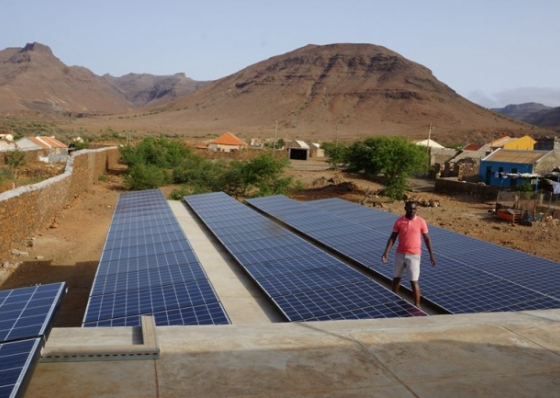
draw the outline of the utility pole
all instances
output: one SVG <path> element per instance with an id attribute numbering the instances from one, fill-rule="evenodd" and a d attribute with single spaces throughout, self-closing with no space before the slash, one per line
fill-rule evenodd
<path id="1" fill-rule="evenodd" d="M 335 127 L 336 141 L 336 147 L 338 147 L 338 122 Z"/>
<path id="2" fill-rule="evenodd" d="M 428 149 L 430 146 L 430 140 L 432 128 L 432 123 L 430 123 L 429 128 L 428 136 L 427 145 Z"/>
<path id="3" fill-rule="evenodd" d="M 427 144 L 428 162 L 428 170 L 430 170 L 431 164 L 431 156 L 430 145 L 430 141 L 432 129 L 432 124 L 430 121 L 428 136 Z"/>
<path id="4" fill-rule="evenodd" d="M 276 119 L 275 131 L 273 147 L 273 151 L 276 151 L 277 139 L 278 122 Z"/>

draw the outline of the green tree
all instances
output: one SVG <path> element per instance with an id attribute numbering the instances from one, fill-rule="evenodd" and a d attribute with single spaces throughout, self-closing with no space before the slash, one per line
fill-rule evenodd
<path id="1" fill-rule="evenodd" d="M 346 159 L 350 169 L 363 171 L 369 174 L 382 174 L 384 183 L 386 187 L 386 195 L 394 199 L 400 199 L 403 197 L 407 187 L 407 178 L 416 173 L 420 173 L 426 171 L 428 167 L 428 156 L 425 148 L 416 145 L 403 137 L 370 137 L 352 144 L 349 148 Z"/>
<path id="2" fill-rule="evenodd" d="M 236 196 L 245 196 L 249 194 L 256 195 L 265 195 L 285 193 L 291 185 L 293 180 L 289 177 L 282 177 L 283 168 L 290 164 L 287 158 L 276 159 L 271 153 L 263 153 L 248 161 L 232 161 L 224 175 L 224 181 L 225 185 L 223 189 L 226 193 Z"/>
<path id="3" fill-rule="evenodd" d="M 127 175 L 124 176 L 125 186 L 131 190 L 137 190 L 154 189 L 169 184 L 171 179 L 167 171 L 155 165 L 149 164 L 136 164 L 129 168 Z"/>
<path id="4" fill-rule="evenodd" d="M 325 152 L 325 153 L 329 158 L 329 164 L 331 164 L 335 170 L 338 170 L 340 164 L 344 162 L 348 151 L 348 147 L 342 144 L 334 142 L 326 142 L 320 145 Z"/>
<path id="5" fill-rule="evenodd" d="M 124 163 L 130 166 L 138 164 L 148 164 L 164 168 L 171 168 L 180 165 L 185 157 L 191 154 L 193 151 L 183 143 L 176 141 L 171 141 L 163 137 L 157 138 L 151 137 L 147 137 L 135 146 L 127 145 L 120 148 L 121 157 Z"/>
<path id="6" fill-rule="evenodd" d="M 6 163 L 8 167 L 13 173 L 16 180 L 18 176 L 18 169 L 25 165 L 26 161 L 25 153 L 18 150 L 8 152 L 7 156 Z"/>

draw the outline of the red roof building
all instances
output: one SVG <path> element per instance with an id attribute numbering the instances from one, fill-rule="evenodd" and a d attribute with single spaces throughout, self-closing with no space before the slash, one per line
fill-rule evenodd
<path id="1" fill-rule="evenodd" d="M 228 132 L 214 140 L 208 144 L 208 149 L 214 151 L 224 152 L 228 152 L 245 149 L 248 147 L 248 144 L 243 141 L 230 132 Z"/>

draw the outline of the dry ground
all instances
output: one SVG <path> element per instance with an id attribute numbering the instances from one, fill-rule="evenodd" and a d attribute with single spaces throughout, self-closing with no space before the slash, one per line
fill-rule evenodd
<path id="1" fill-rule="evenodd" d="M 0 289 L 6 289 L 27 286 L 32 284 L 68 281 L 70 288 L 56 322 L 58 327 L 80 326 L 91 287 L 118 195 L 123 191 L 121 175 L 110 173 L 105 181 L 101 181 L 83 193 L 57 215 L 50 226 L 36 232 L 26 247 L 15 248 L 27 252 L 27 256 L 13 256 L 0 259 Z M 492 217 L 490 211 L 492 204 L 475 202 L 470 197 L 451 197 L 428 192 L 411 192 L 410 197 L 422 200 L 439 201 L 440 207 L 420 207 L 418 213 L 431 224 L 494 243 L 560 262 L 560 227 L 550 222 L 545 222 L 532 226 L 512 225 Z M 324 164 L 299 163 L 288 172 L 310 188 L 294 196 L 300 201 L 335 196 L 358 202 L 362 201 L 366 191 L 377 192 L 382 186 L 362 179 L 358 176 L 326 170 Z M 371 195 L 370 202 L 384 210 L 399 213 L 403 213 L 403 202 L 390 203 L 384 198 Z M 330 179 L 340 184 L 323 184 Z M 168 188 L 163 191 L 167 193 L 172 189 Z M 416 181 L 418 187 L 422 181 Z"/>

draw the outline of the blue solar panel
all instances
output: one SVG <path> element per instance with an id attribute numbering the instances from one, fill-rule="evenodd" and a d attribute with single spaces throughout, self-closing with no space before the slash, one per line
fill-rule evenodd
<path id="1" fill-rule="evenodd" d="M 39 359 L 43 342 L 42 338 L 31 339 L 0 343 L 0 398 L 22 397 L 29 382 L 35 366 Z"/>
<path id="2" fill-rule="evenodd" d="M 222 324 L 230 322 L 194 252 L 163 195 L 159 189 L 122 194 L 119 198 L 92 288 L 82 326 L 138 326 L 142 315 L 154 315 L 156 325 L 189 325 L 199 321 L 203 324 Z"/>
<path id="3" fill-rule="evenodd" d="M 0 341 L 4 342 L 47 335 L 52 325 L 54 318 L 60 307 L 63 298 L 67 290 L 67 284 L 64 282 L 0 291 Z"/>
<path id="4" fill-rule="evenodd" d="M 523 309 L 560 308 L 560 278 L 560 264 L 436 227 L 429 227 L 435 254 L 439 264 L 434 268 L 424 263 L 421 273 L 421 284 L 424 298 L 453 313 L 492 311 L 508 308 Z M 394 221 L 398 216 L 338 199 L 329 199 L 300 203 L 281 196 L 247 200 L 251 205 L 302 232 L 319 242 L 348 257 L 388 279 L 392 279 L 392 258 L 388 258 L 389 266 L 377 265 L 384 249 Z M 294 212 L 298 207 L 314 217 L 286 217 L 286 208 Z M 353 233 L 356 225 L 369 229 L 369 232 Z M 326 228 L 325 213 L 330 213 L 330 226 Z M 314 223 L 313 218 L 321 221 L 322 230 Z M 383 236 L 379 225 L 384 225 Z M 423 258 L 428 256 L 424 247 Z M 403 280 L 405 289 L 410 289 Z"/>
<path id="5" fill-rule="evenodd" d="M 199 261 L 193 251 L 175 251 L 175 252 L 155 254 L 143 257 L 130 258 L 126 258 L 109 261 L 103 261 L 99 264 L 96 277 L 121 273 L 125 273 L 141 271 L 161 267 L 167 267 L 175 265 L 198 265 Z"/>
<path id="6" fill-rule="evenodd" d="M 217 302 L 189 307 L 144 314 L 153 316 L 158 326 L 174 326 L 201 325 L 224 325 L 230 323 L 221 304 Z M 141 315 L 134 315 L 126 317 L 107 319 L 87 323 L 83 325 L 88 327 L 109 326 L 107 327 L 126 326 L 141 326 Z"/>
<path id="7" fill-rule="evenodd" d="M 116 293 L 90 297 L 84 323 L 107 319 L 124 317 L 134 315 L 147 314 L 210 303 L 218 301 L 216 296 L 210 284 L 207 280 L 199 280 L 186 283 L 171 285 L 158 286 L 137 290 L 129 290 Z"/>
<path id="8" fill-rule="evenodd" d="M 278 303 L 287 318 L 292 321 L 301 321 L 313 318 L 313 319 L 330 314 L 341 313 L 362 308 L 366 308 L 376 304 L 380 304 L 394 302 L 401 300 L 398 296 L 396 296 L 389 290 L 369 281 L 364 281 L 352 284 L 330 287 L 326 289 L 316 290 L 309 290 L 289 295 L 274 297 L 273 300 Z M 416 312 L 421 315 L 421 309 Z"/>
<path id="9" fill-rule="evenodd" d="M 150 268 L 146 270 L 136 272 L 120 273 L 102 276 L 98 276 L 96 280 L 96 284 L 92 287 L 91 296 L 111 294 L 119 291 L 136 290 L 150 287 L 154 287 L 187 282 L 197 280 L 208 279 L 202 268 L 199 264 L 184 265 L 178 265 Z"/>
<path id="10" fill-rule="evenodd" d="M 403 300 L 398 300 L 393 302 L 383 303 L 351 310 L 309 318 L 304 321 L 312 321 L 341 320 L 361 319 L 382 318 L 408 317 L 410 316 L 425 316 L 427 315 L 413 305 Z"/>
<path id="11" fill-rule="evenodd" d="M 187 196 L 184 199 L 222 244 L 270 298 L 289 321 L 300 321 L 330 314 L 372 306 L 372 295 L 384 303 L 399 302 L 400 297 L 316 247 L 222 193 Z M 385 307 L 382 317 L 412 316 L 423 311 L 390 311 Z M 297 211 L 297 218 L 290 211 L 286 211 L 287 216 L 296 219 L 310 219 L 305 212 Z M 356 225 L 348 230 L 355 233 L 369 232 L 367 228 Z M 360 300 L 351 291 L 361 287 L 364 298 Z M 331 227 L 328 214 L 324 220 L 325 226 Z M 320 222 L 313 226 L 319 230 L 325 229 Z M 382 313 L 370 310 L 370 318 Z M 226 222 L 220 221 L 222 215 L 229 215 Z M 299 295 L 306 295 L 309 299 L 303 300 Z M 343 304 L 337 306 L 334 300 L 339 300 Z M 332 230 L 333 234 L 345 233 Z"/>

